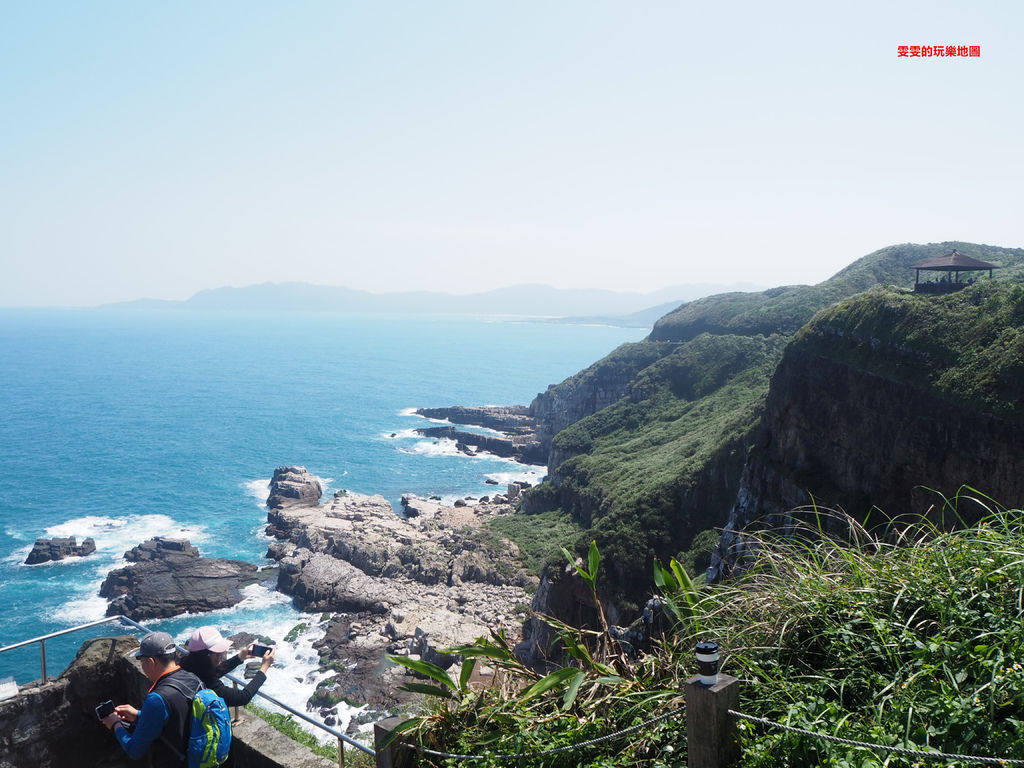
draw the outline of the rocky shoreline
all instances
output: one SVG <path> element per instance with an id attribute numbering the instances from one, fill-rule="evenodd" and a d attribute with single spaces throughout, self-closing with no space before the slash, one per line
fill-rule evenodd
<path id="1" fill-rule="evenodd" d="M 450 664 L 453 660 L 439 657 L 435 649 L 469 642 L 494 630 L 503 632 L 513 644 L 519 637 L 537 579 L 520 568 L 516 546 L 507 540 L 486 538 L 481 525 L 488 517 L 513 513 L 513 505 L 504 499 L 460 507 L 446 506 L 413 496 L 403 497 L 403 515 L 398 515 L 385 498 L 340 491 L 325 504 L 296 504 L 268 510 L 268 533 L 279 540 L 270 545 L 267 555 L 279 563 L 278 590 L 293 596 L 299 609 L 332 614 L 325 637 L 317 644 L 323 666 L 336 670 L 335 675 L 322 683 L 314 699 L 349 700 L 384 708 L 398 705 L 404 697 L 397 689 L 405 677 L 405 668 L 384 664 L 384 654 L 414 654 Z M 317 482 L 301 467 L 281 467 L 274 473 L 295 482 Z"/>

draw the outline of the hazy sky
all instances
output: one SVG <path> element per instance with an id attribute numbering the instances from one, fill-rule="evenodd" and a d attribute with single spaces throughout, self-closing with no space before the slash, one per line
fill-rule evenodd
<path id="1" fill-rule="evenodd" d="M 520 283 L 646 291 L 681 283 L 747 281 L 766 285 L 819 282 L 862 255 L 892 243 L 957 239 L 1016 247 L 1024 245 L 1024 34 L 1024 4 L 1013 2 L 657 2 L 337 1 L 69 2 L 0 0 L 0 305 L 86 305 L 145 297 L 181 300 L 206 287 L 297 280 L 379 291 L 419 289 L 467 292 Z M 980 57 L 901 58 L 899 45 L 980 45 Z"/>

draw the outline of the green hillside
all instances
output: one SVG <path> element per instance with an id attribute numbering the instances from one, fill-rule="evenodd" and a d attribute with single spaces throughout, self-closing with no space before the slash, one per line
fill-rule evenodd
<path id="1" fill-rule="evenodd" d="M 864 369 L 935 391 L 946 399 L 1010 418 L 1024 419 L 1024 282 L 985 280 L 953 294 L 938 296 L 902 292 L 879 286 L 843 303 L 826 309 L 794 337 L 793 344 L 825 356 L 842 355 Z"/>
<path id="2" fill-rule="evenodd" d="M 552 469 L 551 480 L 530 493 L 531 510 L 559 510 L 587 528 L 574 544 L 579 552 L 594 537 L 610 562 L 607 592 L 627 614 L 649 594 L 651 558 L 677 556 L 700 571 L 706 564 L 701 551 L 689 552 L 699 532 L 723 525 L 738 489 L 740 475 L 770 379 L 788 340 L 820 310 L 882 283 L 903 288 L 912 287 L 916 275 L 912 265 L 956 250 L 1002 266 L 995 274 L 995 283 L 1019 281 L 1024 275 L 1024 251 L 958 242 L 890 246 L 864 257 L 816 286 L 786 286 L 759 293 L 730 293 L 689 302 L 660 320 L 647 340 L 624 346 L 558 386 L 568 393 L 583 389 L 588 381 L 626 381 L 616 403 L 576 422 L 556 435 L 551 447 L 561 463 Z M 966 363 L 940 385 L 964 388 L 974 375 Z M 981 290 L 947 297 L 943 301 L 968 301 L 985 293 Z M 985 364 L 998 369 L 997 346 L 990 346 Z M 938 303 L 921 300 L 921 312 Z M 914 317 L 907 322 L 929 324 L 926 318 Z M 993 397 L 1007 394 L 995 385 Z"/>

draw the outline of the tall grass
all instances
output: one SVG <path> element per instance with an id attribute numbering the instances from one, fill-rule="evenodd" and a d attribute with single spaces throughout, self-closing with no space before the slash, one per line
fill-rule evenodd
<path id="1" fill-rule="evenodd" d="M 869 532 L 844 515 L 815 508 L 795 511 L 783 526 L 750 535 L 754 558 L 743 575 L 724 585 L 698 586 L 674 562 L 654 570 L 673 627 L 651 652 L 631 660 L 590 655 L 617 646 L 597 642 L 601 633 L 585 632 L 554 623 L 566 652 L 561 668 L 541 679 L 492 641 L 478 641 L 475 659 L 489 658 L 502 666 L 503 687 L 481 690 L 464 687 L 416 724 L 421 742 L 460 753 L 516 754 L 580 742 L 648 719 L 680 706 L 683 682 L 696 672 L 692 646 L 700 639 L 716 639 L 724 650 L 723 671 L 741 678 L 741 711 L 839 738 L 923 750 L 1024 760 L 1024 512 L 1000 509 L 979 497 L 990 508 L 980 525 L 944 533 L 928 523 Z M 739 722 L 744 766 L 912 766 L 916 761 Z M 621 741 L 519 765 L 572 766 L 675 766 L 685 764 L 685 726 L 680 719 L 660 723 Z M 599 557 L 595 554 L 581 574 L 596 580 Z M 473 659 L 473 647 L 456 649 Z"/>

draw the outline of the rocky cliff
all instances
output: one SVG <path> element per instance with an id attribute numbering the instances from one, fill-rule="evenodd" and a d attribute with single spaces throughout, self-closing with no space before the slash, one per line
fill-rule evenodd
<path id="1" fill-rule="evenodd" d="M 740 491 L 714 562 L 712 576 L 721 576 L 737 553 L 737 532 L 755 521 L 762 523 L 812 501 L 822 507 L 841 508 L 869 525 L 924 514 L 941 527 L 976 520 L 985 507 L 970 500 L 982 493 L 1004 506 L 1024 506 L 1024 411 L 1021 406 L 1024 359 L 1024 286 L 982 286 L 947 297 L 923 296 L 879 288 L 831 309 L 802 330 L 787 349 L 772 379 L 760 431 L 744 471 Z M 963 485 L 978 490 L 956 497 Z"/>
<path id="2" fill-rule="evenodd" d="M 270 485 L 270 493 L 266 503 L 269 508 L 276 509 L 288 508 L 295 506 L 314 506 L 318 504 L 323 492 L 322 486 L 319 479 L 310 474 L 306 467 L 289 465 L 275 468 Z"/>

